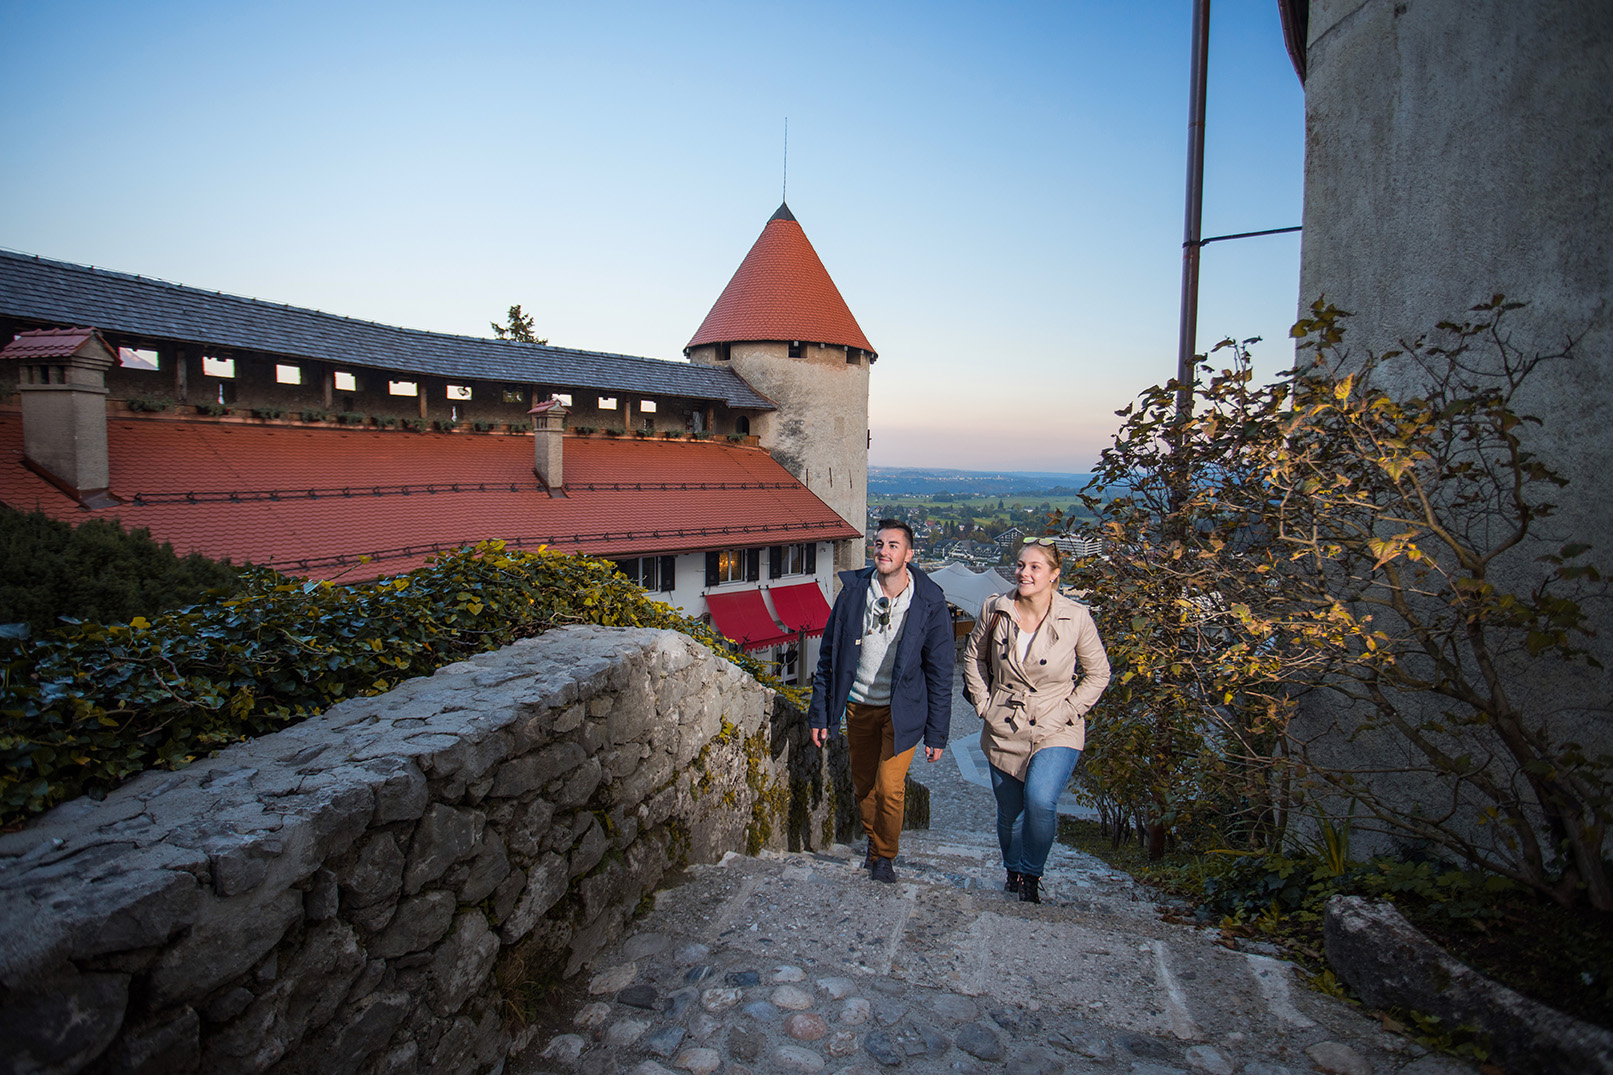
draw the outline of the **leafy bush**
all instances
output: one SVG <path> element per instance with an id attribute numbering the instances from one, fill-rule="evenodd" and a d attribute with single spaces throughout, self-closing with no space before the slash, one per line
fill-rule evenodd
<path id="1" fill-rule="evenodd" d="M 340 425 L 360 426 L 364 425 L 368 420 L 368 416 L 361 412 L 346 411 L 337 415 L 336 420 Z"/>
<path id="2" fill-rule="evenodd" d="M 299 412 L 300 421 L 309 422 L 323 422 L 329 420 L 330 416 L 328 412 L 317 409 L 304 409 Z"/>
<path id="3" fill-rule="evenodd" d="M 125 400 L 125 405 L 129 410 L 137 412 L 160 412 L 168 410 L 172 404 L 170 400 L 154 397 L 135 396 Z"/>
<path id="4" fill-rule="evenodd" d="M 403 680 L 561 624 L 584 622 L 669 628 L 689 634 L 801 704 L 799 691 L 781 687 L 759 660 L 734 652 L 708 627 L 645 595 L 608 561 L 549 552 L 506 554 L 502 542 L 490 542 L 441 557 L 408 575 L 355 586 L 295 580 L 254 568 L 235 597 L 122 624 L 83 624 L 41 640 L 0 639 L 0 825 L 81 794 L 100 794 L 148 767 L 177 767 L 234 741 L 278 730 L 347 698 L 382 693 Z"/>
<path id="5" fill-rule="evenodd" d="M 399 425 L 402 429 L 413 432 L 423 432 L 427 426 L 426 420 L 421 418 L 404 418 L 399 420 Z"/>
<path id="6" fill-rule="evenodd" d="M 284 408 L 276 405 L 261 405 L 251 408 L 251 413 L 253 417 L 261 419 L 278 419 L 283 417 L 286 413 Z"/>
<path id="7" fill-rule="evenodd" d="M 230 408 L 225 404 L 213 402 L 195 404 L 196 413 L 207 416 L 223 416 L 230 414 Z"/>
<path id="8" fill-rule="evenodd" d="M 585 436 L 591 435 L 595 431 L 595 427 L 583 425 L 573 427 L 573 432 Z"/>
<path id="9" fill-rule="evenodd" d="M 495 431 L 499 428 L 499 424 L 496 420 L 480 419 L 473 419 L 470 424 L 472 429 L 477 432 L 486 432 Z"/>
<path id="10" fill-rule="evenodd" d="M 622 435 L 622 430 L 611 428 L 605 428 L 603 431 L 607 437 L 618 437 Z"/>
<path id="11" fill-rule="evenodd" d="M 144 528 L 126 532 L 115 522 L 91 519 L 75 527 L 35 512 L 26 514 L 0 506 L 0 623 L 27 622 L 35 635 L 61 627 L 58 617 L 104 622 L 125 622 L 136 616 L 150 616 L 240 587 L 239 569 L 196 555 L 179 557 L 168 543 L 158 544 Z"/>
<path id="12" fill-rule="evenodd" d="M 735 433 L 733 434 L 726 434 L 726 440 L 730 443 L 742 443 L 745 439 L 745 435 Z"/>
<path id="13" fill-rule="evenodd" d="M 432 420 L 431 424 L 432 428 L 441 432 L 450 432 L 456 429 L 460 423 L 457 420 L 449 418 L 439 418 Z"/>
<path id="14" fill-rule="evenodd" d="M 1085 499 L 1102 520 L 1111 555 L 1074 564 L 1071 581 L 1092 591 L 1116 676 L 1083 760 L 1112 797 L 1147 816 L 1152 853 L 1184 818 L 1218 816 L 1237 825 L 1247 848 L 1284 848 L 1287 820 L 1316 806 L 1359 808 L 1358 828 L 1425 846 L 1510 878 L 1549 899 L 1613 911 L 1613 877 L 1604 858 L 1613 817 L 1613 757 L 1572 738 L 1575 727 L 1604 727 L 1613 705 L 1592 690 L 1564 704 L 1533 688 L 1540 682 L 1569 682 L 1598 666 L 1589 646 L 1609 588 L 1583 542 L 1544 546 L 1541 528 L 1566 482 L 1529 443 L 1540 419 L 1518 410 L 1541 364 L 1573 359 L 1572 341 L 1557 353 L 1527 354 L 1514 345 L 1504 318 L 1519 305 L 1498 296 L 1471 309 L 1472 321 L 1449 323 L 1383 354 L 1350 355 L 1343 347 L 1345 313 L 1319 302 L 1296 327 L 1297 366 L 1271 385 L 1256 385 L 1245 343 L 1223 341 L 1231 368 L 1204 367 L 1194 386 L 1156 385 L 1122 413 L 1126 420 L 1093 480 L 1118 496 Z M 1344 714 L 1313 727 L 1290 719 L 1308 691 L 1312 710 Z M 1423 783 L 1408 803 L 1407 773 Z"/>
<path id="15" fill-rule="evenodd" d="M 374 417 L 374 421 L 377 427 L 382 428 L 391 428 L 397 426 L 399 422 L 398 417 L 393 415 L 380 415 Z"/>

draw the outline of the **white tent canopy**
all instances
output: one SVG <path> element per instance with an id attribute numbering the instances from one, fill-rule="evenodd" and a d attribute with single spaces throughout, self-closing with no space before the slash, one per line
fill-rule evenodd
<path id="1" fill-rule="evenodd" d="M 978 573 L 961 564 L 950 562 L 940 568 L 927 572 L 928 577 L 941 586 L 948 602 L 967 613 L 971 617 L 978 620 L 985 598 L 1008 591 L 1012 585 L 995 571 L 991 569 Z"/>

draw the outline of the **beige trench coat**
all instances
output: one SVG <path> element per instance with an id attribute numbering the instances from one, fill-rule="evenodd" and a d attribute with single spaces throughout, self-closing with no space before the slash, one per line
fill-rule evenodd
<path id="1" fill-rule="evenodd" d="M 966 645 L 963 664 L 965 692 L 984 722 L 980 743 L 987 760 L 998 769 L 1023 781 L 1033 752 L 1049 745 L 1084 749 L 1086 715 L 1110 682 L 1110 667 L 1090 612 L 1082 605 L 1056 593 L 1045 620 L 1033 638 L 1024 663 L 1016 655 L 1020 630 L 1013 616 L 1012 593 L 988 598 Z"/>

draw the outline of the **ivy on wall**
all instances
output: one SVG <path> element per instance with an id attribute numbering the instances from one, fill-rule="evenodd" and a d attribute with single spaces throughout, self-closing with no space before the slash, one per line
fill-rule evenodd
<path id="1" fill-rule="evenodd" d="M 345 699 L 382 693 L 408 678 L 559 625 L 577 623 L 674 629 L 690 635 L 800 703 L 794 688 L 784 688 L 757 659 L 735 652 L 710 628 L 647 596 L 605 560 L 541 550 L 511 554 L 496 540 L 441 557 L 406 575 L 359 585 L 294 580 L 265 569 L 247 569 L 243 587 L 228 599 L 118 624 L 78 624 L 37 639 L 0 639 L 0 825 L 11 824 L 78 795 L 99 796 L 148 767 L 178 768 L 230 743 L 278 730 Z"/>

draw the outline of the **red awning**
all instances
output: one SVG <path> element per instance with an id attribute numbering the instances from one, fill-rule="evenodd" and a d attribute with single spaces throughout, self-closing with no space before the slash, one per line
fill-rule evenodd
<path id="1" fill-rule="evenodd" d="M 706 601 L 715 626 L 726 637 L 741 644 L 745 649 L 756 649 L 774 645 L 792 638 L 794 634 L 783 631 L 767 610 L 760 590 L 747 590 L 738 592 L 706 595 Z"/>
<path id="2" fill-rule="evenodd" d="M 822 635 L 831 609 L 816 582 L 801 584 L 770 588 L 770 594 L 777 614 L 787 630 L 793 633 L 803 631 L 808 638 Z"/>

